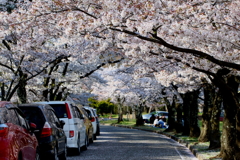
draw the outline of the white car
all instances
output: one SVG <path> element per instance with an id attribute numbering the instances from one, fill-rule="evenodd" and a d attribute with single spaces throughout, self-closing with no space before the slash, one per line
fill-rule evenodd
<path id="1" fill-rule="evenodd" d="M 94 108 L 86 106 L 83 107 L 88 114 L 88 118 L 91 120 L 93 128 L 93 136 L 94 140 L 96 140 L 96 136 L 100 134 L 100 129 L 98 119 L 97 114 L 94 113 L 96 113 Z"/>
<path id="2" fill-rule="evenodd" d="M 81 146 L 84 150 L 87 150 L 88 142 L 88 138 L 86 132 L 86 127 L 85 127 L 82 113 L 80 112 L 77 106 L 73 103 L 69 101 L 46 101 L 42 102 L 36 102 L 34 103 L 43 104 L 47 104 L 49 105 L 55 110 L 56 114 L 61 121 L 62 119 L 65 123 L 64 127 L 63 129 L 67 137 L 67 148 L 75 151 L 76 154 L 79 155 L 81 150 Z"/>

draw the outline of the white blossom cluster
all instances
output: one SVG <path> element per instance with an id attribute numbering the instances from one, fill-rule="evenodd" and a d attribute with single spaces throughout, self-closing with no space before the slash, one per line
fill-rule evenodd
<path id="1" fill-rule="evenodd" d="M 240 0 L 226 1 L 215 1 L 203 0 L 199 1 L 167 0 L 156 1 L 152 0 L 121 0 L 117 1 L 107 0 L 57 0 L 53 1 L 35 0 L 31 2 L 16 3 L 16 7 L 11 13 L 0 10 L 0 39 L 5 41 L 9 44 L 10 49 L 1 42 L 0 49 L 1 82 L 9 83 L 11 79 L 19 78 L 8 68 L 3 65 L 11 65 L 17 68 L 23 58 L 21 67 L 25 73 L 30 74 L 36 73 L 42 69 L 58 56 L 64 55 L 69 57 L 69 61 L 62 64 L 59 68 L 63 69 L 64 64 L 69 62 L 69 71 L 65 77 L 61 77 L 59 72 L 51 75 L 58 81 L 66 81 L 69 89 L 76 93 L 81 92 L 81 88 L 89 89 L 90 84 L 94 83 L 90 80 L 88 85 L 81 83 L 79 79 L 83 74 L 95 68 L 98 64 L 107 63 L 111 60 L 116 60 L 120 57 L 124 57 L 126 61 L 124 65 L 136 67 L 132 72 L 132 83 L 138 84 L 139 78 L 150 77 L 157 80 L 159 84 L 168 87 L 172 84 L 179 86 L 179 92 L 183 93 L 197 88 L 202 78 L 207 76 L 191 69 L 195 67 L 210 72 L 216 73 L 222 66 L 204 57 L 184 52 L 177 52 L 165 47 L 155 41 L 154 35 L 177 47 L 196 50 L 205 53 L 209 56 L 221 61 L 228 62 L 240 65 L 240 56 L 239 52 L 240 44 L 240 26 L 239 22 L 240 12 Z M 46 76 L 43 73 L 28 83 L 29 87 L 40 87 L 43 82 L 42 78 Z M 108 87 L 108 93 L 112 94 L 116 90 L 112 87 Z M 129 78 L 119 75 L 114 75 L 123 81 Z M 230 74 L 239 75 L 239 70 L 235 70 Z M 115 79 L 106 79 L 110 85 Z M 4 5 L 7 2 L 2 0 L 0 3 Z M 116 87 L 123 87 L 117 84 Z M 97 88 L 97 84 L 92 86 Z"/>

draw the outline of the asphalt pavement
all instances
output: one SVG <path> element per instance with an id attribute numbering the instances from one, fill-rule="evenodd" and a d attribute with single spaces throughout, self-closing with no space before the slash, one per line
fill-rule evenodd
<path id="1" fill-rule="evenodd" d="M 198 160 L 189 150 L 188 148 L 166 136 L 152 132 L 150 132 L 134 129 L 124 128 L 120 127 L 108 126 L 101 125 L 101 133 L 94 142 L 88 146 L 88 150 L 82 151 L 79 156 L 69 156 L 66 160 Z"/>

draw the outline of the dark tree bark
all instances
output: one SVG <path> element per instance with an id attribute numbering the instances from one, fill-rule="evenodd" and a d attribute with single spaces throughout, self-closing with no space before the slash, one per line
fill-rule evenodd
<path id="1" fill-rule="evenodd" d="M 5 83 L 0 83 L 1 85 L 1 100 L 4 101 L 5 101 Z"/>
<path id="2" fill-rule="evenodd" d="M 175 131 L 175 127 L 176 129 L 175 124 L 176 124 L 175 121 L 175 114 L 176 110 L 175 106 L 176 96 L 174 96 L 173 99 L 172 106 L 170 103 L 168 99 L 166 98 L 168 97 L 164 97 L 164 100 L 168 110 L 168 118 L 167 123 L 169 127 L 165 130 L 165 132 L 174 131 Z"/>
<path id="3" fill-rule="evenodd" d="M 183 100 L 183 114 L 184 112 L 183 118 L 184 122 L 182 135 L 187 136 L 189 136 L 190 132 L 190 118 L 189 120 L 190 114 L 190 110 L 188 102 L 188 94 L 186 93 L 181 95 Z"/>
<path id="4" fill-rule="evenodd" d="M 144 125 L 144 122 L 142 117 L 142 113 L 144 109 L 146 100 L 141 100 L 140 98 L 140 102 L 138 106 L 136 107 L 135 108 L 136 123 L 137 126 Z"/>
<path id="5" fill-rule="evenodd" d="M 122 120 L 123 122 L 123 108 L 122 104 L 118 104 L 118 122 L 119 124 Z"/>
<path id="6" fill-rule="evenodd" d="M 27 103 L 27 94 L 26 89 L 27 81 L 26 83 L 27 75 L 28 74 L 23 74 L 22 71 L 19 71 L 20 77 L 19 84 L 18 82 L 17 94 L 19 99 L 21 103 Z"/>
<path id="7" fill-rule="evenodd" d="M 191 94 L 190 99 L 191 97 L 190 104 L 191 104 L 190 109 L 190 132 L 189 136 L 192 137 L 199 137 L 200 133 L 200 129 L 198 125 L 198 102 L 199 90 L 198 90 L 191 92 Z"/>
<path id="8" fill-rule="evenodd" d="M 184 124 L 183 135 L 189 136 L 192 137 L 199 137 L 200 133 L 200 129 L 198 125 L 198 100 L 199 90 L 195 90 L 195 91 L 185 93 L 187 94 L 182 95 L 183 101 L 184 119 Z"/>
<path id="9" fill-rule="evenodd" d="M 226 81 L 221 77 L 218 74 L 218 77 L 215 77 L 214 82 L 220 89 L 223 99 L 224 108 L 225 112 L 223 124 L 223 128 L 221 140 L 221 150 L 219 156 L 224 160 L 239 160 L 240 158 L 240 114 L 239 107 L 240 109 L 239 100 L 237 94 L 237 92 L 239 84 L 235 80 L 236 77 L 232 76 L 228 77 L 227 81 Z"/>
<path id="10" fill-rule="evenodd" d="M 202 122 L 201 131 L 200 135 L 198 139 L 199 142 L 208 142 L 210 140 L 211 128 L 210 120 L 211 118 L 211 111 L 213 107 L 213 94 L 214 90 L 211 84 L 204 82 L 203 86 L 204 88 L 204 103 L 203 107 Z"/>
<path id="11" fill-rule="evenodd" d="M 222 100 L 218 89 L 217 91 L 213 84 L 209 84 L 208 82 L 204 81 L 203 80 L 204 96 L 204 102 L 202 118 L 202 124 L 201 133 L 198 139 L 200 143 L 201 142 L 205 142 L 210 141 L 209 149 L 220 148 L 221 143 L 220 142 L 219 120 L 219 119 Z"/>
<path id="12" fill-rule="evenodd" d="M 183 132 L 183 122 L 182 124 L 183 117 L 182 112 L 183 114 L 183 105 L 179 103 L 176 103 L 176 107 L 175 105 L 177 114 L 177 120 L 175 126 L 175 131 L 176 133 L 180 133 Z"/>
<path id="13" fill-rule="evenodd" d="M 122 99 L 119 95 L 116 97 L 118 109 L 118 122 L 119 124 L 122 120 L 123 122 L 123 104 L 125 100 L 124 96 Z"/>
<path id="14" fill-rule="evenodd" d="M 143 107 L 139 105 L 140 106 L 136 107 L 135 111 L 136 121 L 136 126 L 139 126 L 144 125 L 144 122 L 142 117 Z"/>
<path id="15" fill-rule="evenodd" d="M 214 93 L 216 94 L 215 95 L 213 101 L 213 106 L 212 110 L 210 123 L 211 125 L 210 139 L 210 143 L 209 148 L 210 149 L 220 148 L 221 147 L 221 143 L 220 139 L 221 135 L 219 128 L 219 119 L 221 112 L 222 97 L 221 96 L 219 91 L 218 91 Z"/>

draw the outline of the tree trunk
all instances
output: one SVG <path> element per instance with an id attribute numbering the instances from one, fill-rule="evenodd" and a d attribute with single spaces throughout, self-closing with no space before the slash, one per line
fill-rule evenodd
<path id="1" fill-rule="evenodd" d="M 144 125 L 144 120 L 143 122 L 142 114 L 144 106 L 141 102 L 136 108 L 135 106 L 135 112 L 136 120 L 136 124 L 137 126 Z"/>
<path id="2" fill-rule="evenodd" d="M 5 83 L 0 83 L 1 85 L 1 101 L 4 101 L 5 99 Z"/>
<path id="3" fill-rule="evenodd" d="M 164 100 L 168 110 L 168 118 L 167 123 L 169 127 L 165 130 L 167 132 L 176 130 L 175 129 L 175 98 L 173 98 L 173 101 L 172 106 L 170 103 L 168 99 L 166 98 L 168 97 L 164 97 Z"/>
<path id="4" fill-rule="evenodd" d="M 198 125 L 198 102 L 199 90 L 198 90 L 191 92 L 190 97 L 191 97 L 190 104 L 190 132 L 189 136 L 192 137 L 199 137 L 200 133 L 200 129 Z"/>
<path id="5" fill-rule="evenodd" d="M 123 116 L 122 109 L 122 105 L 120 104 L 118 104 L 118 122 L 119 124 L 122 120 L 123 122 Z"/>
<path id="6" fill-rule="evenodd" d="M 183 132 L 183 122 L 182 124 L 183 116 L 182 114 L 183 112 L 182 104 L 177 103 L 175 107 L 176 107 L 177 115 L 177 120 L 175 126 L 175 131 L 176 133 L 180 133 Z"/>
<path id="7" fill-rule="evenodd" d="M 189 136 L 190 132 L 190 126 L 189 128 L 190 124 L 190 110 L 188 102 L 188 95 L 186 92 L 185 94 L 181 94 L 183 101 L 183 114 L 184 112 L 183 117 L 184 122 L 182 135 L 185 136 Z"/>
<path id="8" fill-rule="evenodd" d="M 223 160 L 239 160 L 240 158 L 240 114 L 239 110 L 240 106 L 239 104 L 239 100 L 237 96 L 237 92 L 239 84 L 235 81 L 235 76 L 230 76 L 232 77 L 228 78 L 227 83 L 225 82 L 223 78 L 217 79 L 219 81 L 215 81 L 220 89 L 223 99 L 224 108 L 225 112 L 223 124 L 223 128 L 221 140 L 221 149 L 219 157 L 220 156 L 221 156 Z"/>
<path id="9" fill-rule="evenodd" d="M 213 98 L 215 90 L 215 88 L 210 84 L 205 81 L 203 82 L 204 92 L 204 102 L 202 118 L 202 122 L 201 131 L 200 135 L 198 139 L 199 142 L 206 142 L 210 141 L 211 127 L 211 123 L 210 123 L 212 111 L 213 105 Z"/>
<path id="10" fill-rule="evenodd" d="M 213 102 L 213 106 L 212 110 L 210 123 L 211 125 L 210 142 L 209 149 L 213 149 L 222 147 L 221 146 L 221 142 L 220 140 L 221 134 L 219 128 L 219 118 L 221 113 L 221 109 L 222 97 L 221 98 L 220 93 L 218 90 L 217 94 L 215 91 L 215 94 Z"/>
<path id="11" fill-rule="evenodd" d="M 199 90 L 194 90 L 196 91 L 188 92 L 184 95 L 183 94 L 184 117 L 184 130 L 183 135 L 187 135 L 191 137 L 199 137 L 200 133 L 200 129 L 198 125 L 198 100 Z"/>
<path id="12" fill-rule="evenodd" d="M 22 74 L 19 81 L 18 85 L 17 94 L 19 99 L 21 103 L 27 103 L 27 99 L 26 86 L 27 83 L 26 82 L 27 75 L 26 74 Z"/>

